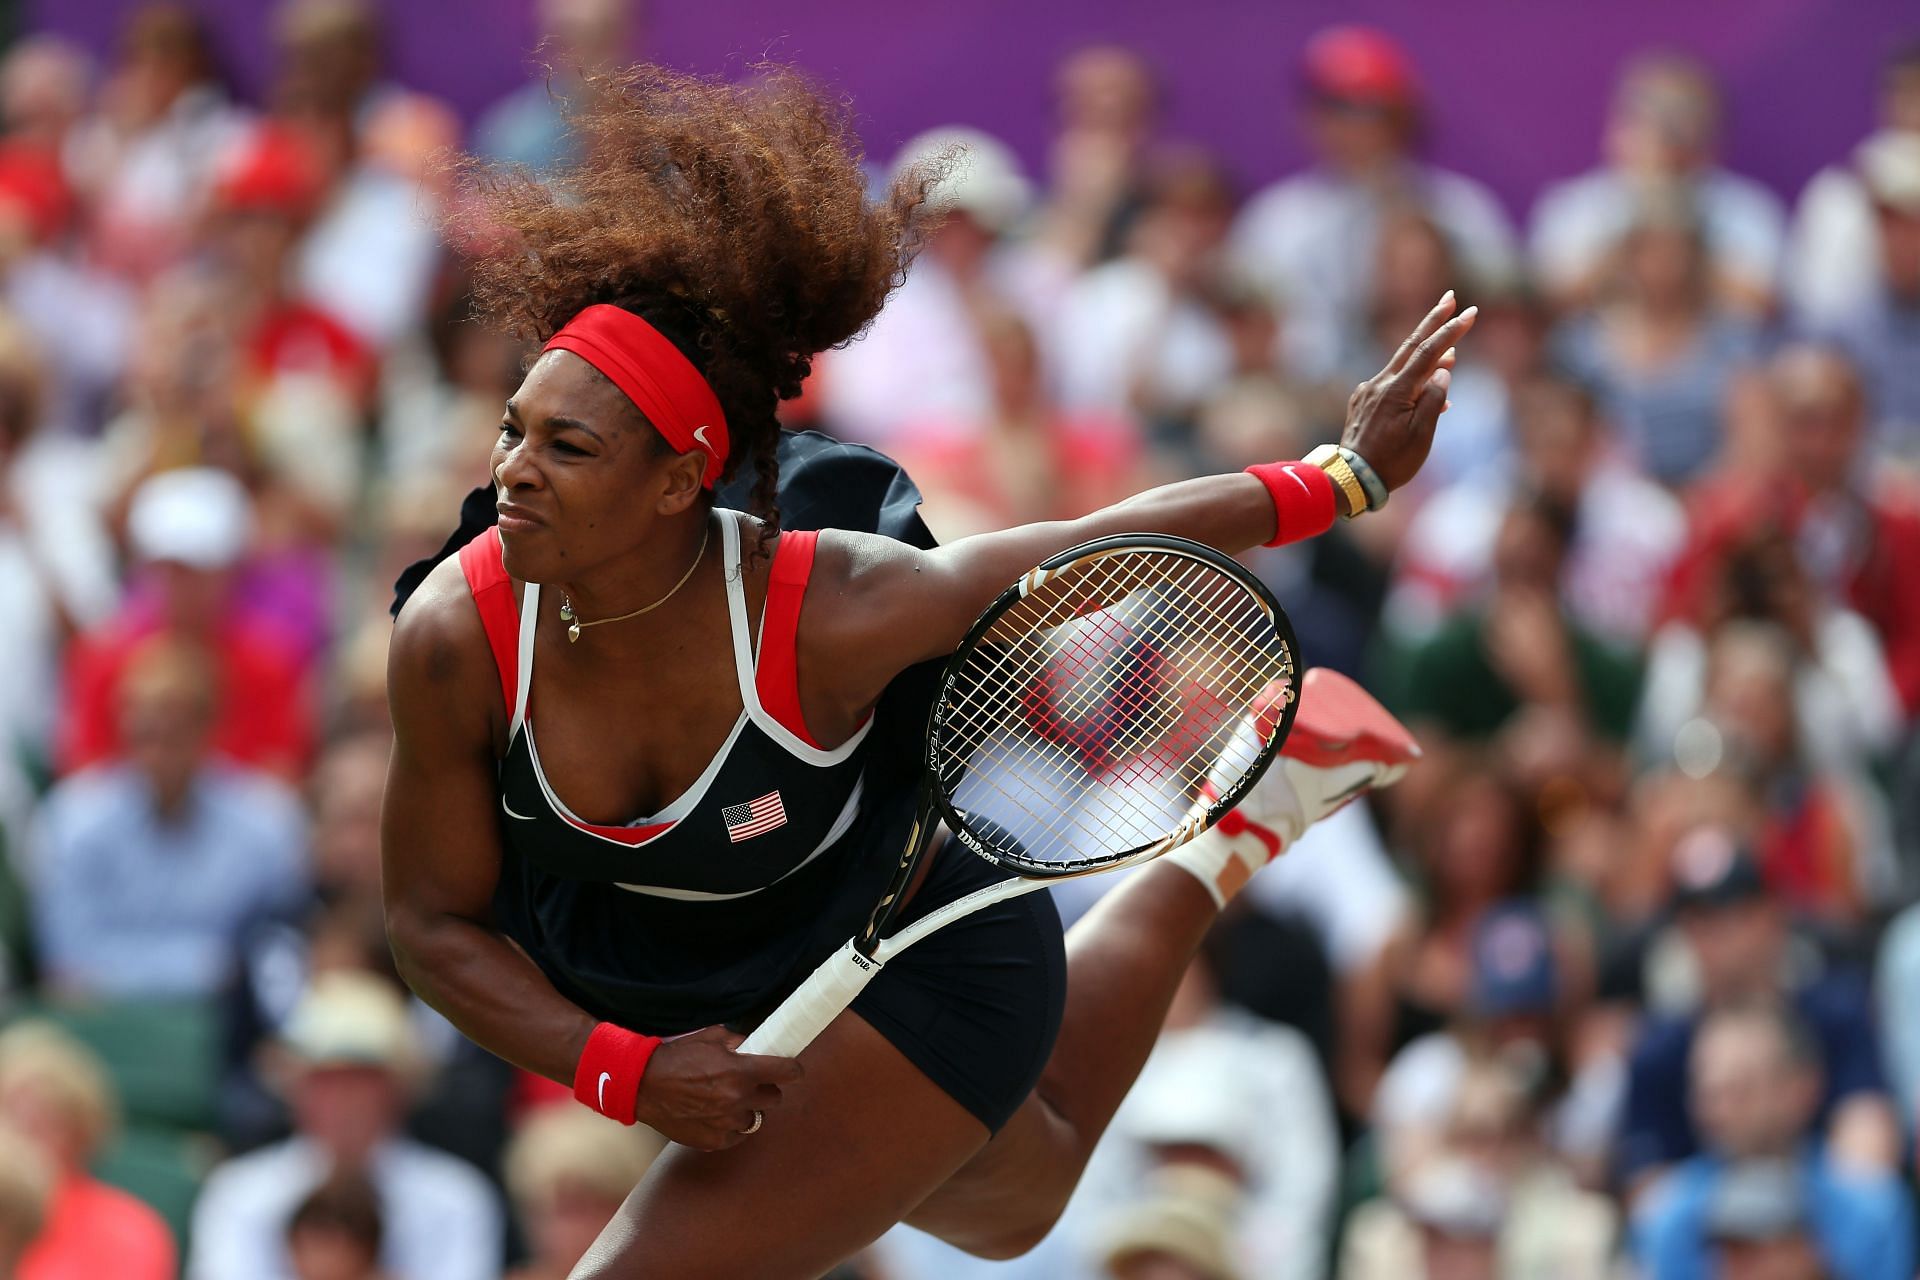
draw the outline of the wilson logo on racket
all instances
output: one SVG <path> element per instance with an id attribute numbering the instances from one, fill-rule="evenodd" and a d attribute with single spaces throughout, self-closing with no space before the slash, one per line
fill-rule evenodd
<path id="1" fill-rule="evenodd" d="M 731 842 L 736 843 L 769 832 L 786 824 L 787 818 L 779 792 L 777 790 L 743 804 L 722 808 L 722 816 Z"/>

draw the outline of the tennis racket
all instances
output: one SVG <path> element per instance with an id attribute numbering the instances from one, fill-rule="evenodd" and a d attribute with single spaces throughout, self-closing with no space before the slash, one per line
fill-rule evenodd
<path id="1" fill-rule="evenodd" d="M 745 1053 L 796 1056 L 845 1008 L 888 961 L 930 933 L 989 905 L 1074 877 L 1137 866 L 1192 840 L 1238 803 L 1271 763 L 1297 711 L 1295 641 L 1288 619 L 1265 587 L 1231 558 L 1201 544 L 1172 536 L 1128 534 L 1102 538 L 1054 555 L 1000 595 L 971 628 L 943 670 L 930 716 L 916 817 L 891 881 L 862 932 L 818 967 L 739 1047 Z M 944 905 L 896 932 L 892 928 L 937 822 L 943 822 L 961 845 L 1011 876 Z"/>

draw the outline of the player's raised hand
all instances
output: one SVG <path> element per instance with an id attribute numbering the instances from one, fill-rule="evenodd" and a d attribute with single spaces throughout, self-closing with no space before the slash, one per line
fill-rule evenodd
<path id="1" fill-rule="evenodd" d="M 1350 398 L 1342 444 L 1358 453 L 1378 474 L 1389 490 L 1400 488 L 1415 475 L 1428 455 L 1438 417 L 1446 405 L 1457 341 L 1471 329 L 1478 315 L 1475 307 L 1453 317 L 1456 301 L 1450 289 L 1398 348 L 1381 372 L 1357 387 Z"/>
<path id="2" fill-rule="evenodd" d="M 744 1141 L 756 1124 L 755 1112 L 772 1113 L 783 1101 L 782 1087 L 800 1079 L 804 1071 L 796 1059 L 734 1052 L 744 1037 L 717 1025 L 663 1044 L 654 1052 L 640 1083 L 635 1117 L 672 1141 L 703 1151 L 717 1151 Z"/>

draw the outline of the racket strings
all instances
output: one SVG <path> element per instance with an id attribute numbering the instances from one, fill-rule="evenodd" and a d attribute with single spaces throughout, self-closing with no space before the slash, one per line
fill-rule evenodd
<path id="1" fill-rule="evenodd" d="M 1056 871 L 1112 862 L 1171 833 L 1196 807 L 1232 790 L 1261 757 L 1263 734 L 1247 731 L 1276 682 L 1293 679 L 1292 654 L 1261 600 L 1233 576 L 1198 558 L 1164 551 L 1137 550 L 1099 553 L 1040 580 L 993 625 L 987 644 L 971 653 L 949 687 L 947 712 L 935 748 L 936 771 L 946 791 L 972 818 L 985 816 L 1018 842 L 1007 854 Z"/>

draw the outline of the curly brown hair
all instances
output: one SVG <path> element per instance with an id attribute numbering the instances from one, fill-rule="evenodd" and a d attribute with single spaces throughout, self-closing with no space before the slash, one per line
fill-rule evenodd
<path id="1" fill-rule="evenodd" d="M 749 83 L 736 85 L 644 65 L 588 79 L 571 121 L 582 159 L 553 177 L 480 168 L 469 170 L 467 207 L 501 231 L 509 250 L 486 255 L 474 264 L 472 287 L 477 315 L 541 343 L 583 308 L 600 302 L 619 305 L 653 324 L 700 369 L 721 402 L 732 442 L 726 476 L 750 456 L 758 472 L 752 503 L 771 531 L 777 527 L 777 403 L 798 395 L 817 352 L 846 342 L 865 328 L 904 273 L 926 230 L 920 215 L 939 164 L 906 170 L 880 201 L 870 204 L 845 101 L 830 99 L 790 68 L 759 67 Z"/>

